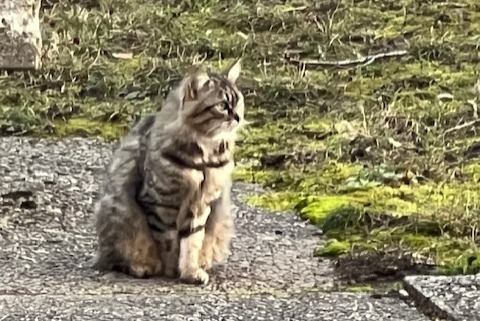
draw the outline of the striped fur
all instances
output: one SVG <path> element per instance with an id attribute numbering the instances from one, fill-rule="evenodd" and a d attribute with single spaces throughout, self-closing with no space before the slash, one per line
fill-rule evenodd
<path id="1" fill-rule="evenodd" d="M 230 210 L 231 174 L 234 168 L 233 153 L 237 130 L 244 124 L 244 107 L 243 96 L 235 84 L 240 72 L 239 61 L 222 75 L 198 71 L 184 78 L 178 86 L 170 92 L 161 111 L 140 121 L 123 140 L 115 152 L 108 170 L 104 191 L 95 208 L 97 220 L 98 249 L 94 267 L 98 269 L 117 269 L 138 277 L 148 277 L 154 275 L 179 276 L 183 281 L 191 283 L 207 283 L 209 278 L 206 271 L 215 263 L 223 260 L 229 253 L 229 244 L 234 233 L 233 220 Z"/>

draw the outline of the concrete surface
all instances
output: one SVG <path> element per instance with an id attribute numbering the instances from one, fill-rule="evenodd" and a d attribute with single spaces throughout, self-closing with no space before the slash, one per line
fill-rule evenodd
<path id="1" fill-rule="evenodd" d="M 404 279 L 404 286 L 408 293 L 417 303 L 418 308 L 430 316 L 452 321 L 476 321 L 480 320 L 480 274 L 475 275 L 455 276 L 409 276 Z"/>
<path id="2" fill-rule="evenodd" d="M 333 276 L 330 262 L 312 257 L 313 250 L 323 242 L 316 228 L 303 222 L 291 213 L 267 213 L 247 206 L 241 200 L 243 195 L 263 192 L 257 187 L 245 184 L 234 184 L 234 190 L 237 234 L 233 246 L 233 254 L 227 263 L 216 268 L 211 274 L 211 283 L 203 288 L 161 279 L 138 280 L 118 273 L 99 273 L 88 268 L 94 253 L 95 242 L 92 215 L 92 205 L 97 196 L 104 168 L 111 154 L 111 146 L 87 139 L 73 139 L 54 142 L 45 140 L 9 137 L 0 140 L 0 320 L 252 320 L 403 320 L 418 321 L 428 319 L 408 304 L 396 298 L 376 298 L 363 294 L 324 292 L 332 288 Z"/>

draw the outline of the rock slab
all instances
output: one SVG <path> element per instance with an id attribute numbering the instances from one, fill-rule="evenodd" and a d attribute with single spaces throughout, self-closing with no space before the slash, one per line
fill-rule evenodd
<path id="1" fill-rule="evenodd" d="M 38 69 L 40 66 L 40 62 L 42 42 L 39 19 L 41 2 L 40 0 L 0 0 L 0 70 L 21 70 Z"/>
<path id="2" fill-rule="evenodd" d="M 409 276 L 404 279 L 404 284 L 405 288 L 410 295 L 416 301 L 417 305 L 424 313 L 450 321 L 476 321 L 480 320 L 480 274 L 475 275 L 455 276 Z"/>

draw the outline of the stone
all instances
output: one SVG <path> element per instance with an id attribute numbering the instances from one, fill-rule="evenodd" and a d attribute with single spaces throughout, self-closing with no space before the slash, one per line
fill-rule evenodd
<path id="1" fill-rule="evenodd" d="M 428 315 L 450 321 L 476 321 L 480 320 L 480 274 L 474 275 L 442 276 L 409 276 L 404 279 L 404 286 L 411 298 L 413 298 L 418 308 Z"/>
<path id="2" fill-rule="evenodd" d="M 40 67 L 42 41 L 40 29 L 40 12 L 41 0 L 0 0 L 0 70 L 34 70 Z"/>

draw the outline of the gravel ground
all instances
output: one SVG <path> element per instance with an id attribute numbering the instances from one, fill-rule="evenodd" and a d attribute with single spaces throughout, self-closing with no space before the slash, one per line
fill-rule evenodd
<path id="1" fill-rule="evenodd" d="M 440 317 L 440 318 L 453 321 L 476 321 L 480 320 L 480 274 L 475 275 L 457 276 L 450 277 L 442 276 L 410 276 L 405 278 L 404 282 L 405 288 L 418 304 L 419 308 L 427 314 Z"/>
<path id="2" fill-rule="evenodd" d="M 211 274 L 211 283 L 204 287 L 195 287 L 161 279 L 139 280 L 117 273 L 99 273 L 88 268 L 94 255 L 94 233 L 92 215 L 92 207 L 101 183 L 103 170 L 111 155 L 111 146 L 97 141 L 78 139 L 56 141 L 12 137 L 0 139 L 0 282 L 0 311 L 4 312 L 1 320 L 63 320 L 67 318 L 74 320 L 134 320 L 138 317 L 163 313 L 171 316 L 171 320 L 257 320 L 304 320 L 308 314 L 319 320 L 428 320 L 401 301 L 392 299 L 374 299 L 366 295 L 320 292 L 333 286 L 331 263 L 312 257 L 313 249 L 323 243 L 316 228 L 287 213 L 266 213 L 241 203 L 240 195 L 263 192 L 257 187 L 245 184 L 235 184 L 234 189 L 237 235 L 233 244 L 233 254 L 227 263 L 216 268 Z"/>
<path id="3" fill-rule="evenodd" d="M 8 317 L 4 321 L 34 320 L 39 315 L 38 308 L 42 307 L 41 317 L 50 320 L 80 320 L 84 321 L 95 320 L 176 320 L 180 321 L 207 320 L 227 321 L 232 320 L 270 320 L 281 321 L 292 320 L 353 321 L 361 320 L 384 321 L 390 320 L 401 321 L 426 321 L 425 317 L 413 313 L 407 305 L 391 299 L 372 300 L 365 297 L 353 294 L 317 294 L 306 296 L 298 296 L 291 298 L 281 298 L 270 296 L 243 298 L 207 295 L 200 297 L 169 295 L 149 297 L 138 297 L 130 295 L 119 295 L 114 297 L 102 296 L 88 296 L 63 298 L 59 297 L 34 296 L 18 297 L 0 297 L 0 310 L 7 313 Z"/>

